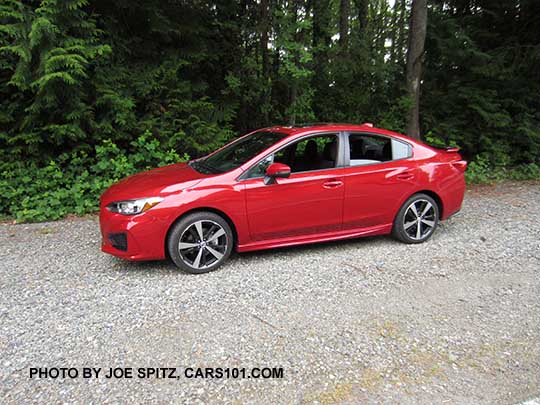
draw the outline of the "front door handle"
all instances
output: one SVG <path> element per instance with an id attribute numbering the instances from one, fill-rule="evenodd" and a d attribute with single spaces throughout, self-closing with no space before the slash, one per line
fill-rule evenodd
<path id="1" fill-rule="evenodd" d="M 323 182 L 323 187 L 329 189 L 339 187 L 343 185 L 343 181 L 335 179 L 327 181 L 324 184 Z"/>

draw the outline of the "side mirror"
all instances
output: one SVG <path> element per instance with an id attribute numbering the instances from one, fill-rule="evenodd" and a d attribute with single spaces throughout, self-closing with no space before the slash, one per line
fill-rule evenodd
<path id="1" fill-rule="evenodd" d="M 288 178 L 291 173 L 291 169 L 289 166 L 282 163 L 273 163 L 267 167 L 266 171 L 265 184 L 271 184 L 275 183 L 275 178 Z"/>

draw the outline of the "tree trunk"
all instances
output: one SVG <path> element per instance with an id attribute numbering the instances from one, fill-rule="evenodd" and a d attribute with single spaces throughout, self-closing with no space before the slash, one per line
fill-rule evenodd
<path id="1" fill-rule="evenodd" d="M 260 43 L 262 63 L 262 77 L 265 85 L 264 89 L 264 93 L 262 97 L 262 101 L 265 106 L 263 116 L 263 121 L 265 126 L 269 125 L 270 117 L 269 119 L 268 105 L 270 102 L 271 94 L 269 86 L 270 74 L 270 67 L 268 46 L 270 25 L 269 8 L 269 4 L 268 0 L 261 0 L 260 9 L 260 24 L 261 30 Z"/>
<path id="2" fill-rule="evenodd" d="M 382 1 L 375 7 L 374 14 L 377 16 L 375 20 L 376 31 L 375 32 L 375 40 L 374 44 L 375 48 L 375 53 L 383 64 L 387 52 L 385 46 L 387 35 L 387 23 L 388 5 L 386 1 Z"/>
<path id="3" fill-rule="evenodd" d="M 298 95 L 298 83 L 296 79 L 293 79 L 290 90 L 290 96 L 289 105 L 293 107 L 296 103 Z M 298 2 L 293 2 L 292 4 L 293 26 L 296 26 L 298 19 Z M 296 111 L 297 110 L 293 109 L 289 117 L 289 125 L 294 126 L 296 123 Z M 298 66 L 300 62 L 299 51 L 295 50 L 293 59 L 295 66 Z M 300 42 L 299 31 L 295 29 L 295 33 L 293 34 L 293 38 L 296 43 Z"/>
<path id="4" fill-rule="evenodd" d="M 328 73 L 329 56 L 328 52 L 331 44 L 331 17 L 330 13 L 331 9 L 329 0 L 318 0 L 313 2 L 313 17 L 312 21 L 313 25 L 312 32 L 313 62 L 313 69 L 312 84 L 315 99 L 328 99 L 329 80 Z M 318 120 L 324 116 L 323 111 L 322 104 L 317 103 L 312 106 Z"/>
<path id="5" fill-rule="evenodd" d="M 409 30 L 409 36 L 407 56 L 406 77 L 407 92 L 413 103 L 409 111 L 407 130 L 408 135 L 416 139 L 420 139 L 419 121 L 419 110 L 420 88 L 422 65 L 427 25 L 427 0 L 413 0 L 411 10 L 411 16 Z"/>
<path id="6" fill-rule="evenodd" d="M 350 2 L 349 0 L 340 0 L 339 21 L 339 44 L 341 49 L 345 49 L 347 47 L 349 26 Z"/>
<path id="7" fill-rule="evenodd" d="M 406 25 L 406 13 L 407 15 L 406 0 L 399 0 L 399 14 L 398 42 L 397 56 L 399 60 L 400 65 L 404 63 L 405 58 L 404 53 L 406 42 L 406 35 L 405 31 Z M 396 5 L 398 4 L 398 0 L 396 0 Z"/>
<path id="8" fill-rule="evenodd" d="M 261 44 L 262 66 L 263 78 L 267 80 L 269 73 L 269 59 L 268 55 L 269 29 L 270 25 L 269 16 L 269 7 L 268 0 L 261 0 L 260 7 L 260 16 L 261 38 Z"/>
<path id="9" fill-rule="evenodd" d="M 363 36 L 367 27 L 368 17 L 368 11 L 369 1 L 367 0 L 355 0 L 355 3 L 358 14 L 358 19 L 359 31 L 361 34 Z"/>
<path id="10" fill-rule="evenodd" d="M 393 7 L 391 9 L 390 32 L 391 47 L 390 50 L 390 63 L 395 64 L 397 59 L 396 54 L 397 50 L 397 46 L 396 42 L 398 41 L 398 22 L 399 4 L 397 0 L 396 0 Z"/>

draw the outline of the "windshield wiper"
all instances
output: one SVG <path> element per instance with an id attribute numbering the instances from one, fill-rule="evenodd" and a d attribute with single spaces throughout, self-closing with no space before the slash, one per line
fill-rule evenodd
<path id="1" fill-rule="evenodd" d="M 198 166 L 198 168 L 201 168 L 207 171 L 211 174 L 215 174 L 220 173 L 222 172 L 217 168 L 205 162 L 205 160 L 201 159 L 194 161 L 191 163 L 197 165 L 196 170 Z"/>

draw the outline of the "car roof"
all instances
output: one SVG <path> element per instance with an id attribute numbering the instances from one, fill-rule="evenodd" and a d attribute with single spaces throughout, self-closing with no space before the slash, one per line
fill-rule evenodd
<path id="1" fill-rule="evenodd" d="M 288 126 L 275 126 L 262 129 L 260 131 L 277 132 L 284 133 L 291 136 L 296 135 L 318 132 L 344 131 L 365 132 L 376 134 L 389 136 L 409 142 L 413 143 L 417 143 L 417 141 L 409 137 L 399 133 L 376 127 L 370 123 L 357 124 L 345 123 L 307 123 L 305 124 L 299 124 Z"/>

